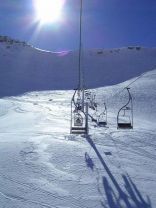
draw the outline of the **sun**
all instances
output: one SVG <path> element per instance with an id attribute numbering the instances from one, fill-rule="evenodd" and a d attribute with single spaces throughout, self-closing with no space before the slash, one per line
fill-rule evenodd
<path id="1" fill-rule="evenodd" d="M 52 23 L 60 21 L 62 17 L 62 9 L 64 4 L 64 0 L 35 0 L 35 6 L 36 10 L 37 18 L 42 24 Z"/>

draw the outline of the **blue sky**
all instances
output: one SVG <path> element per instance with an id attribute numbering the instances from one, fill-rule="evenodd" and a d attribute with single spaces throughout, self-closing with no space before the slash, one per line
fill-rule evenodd
<path id="1" fill-rule="evenodd" d="M 131 45 L 139 45 L 147 47 L 156 47 L 156 0 L 83 0 L 83 31 L 82 29 L 83 45 L 84 48 L 113 48 Z M 57 51 L 64 50 L 72 50 L 78 48 L 79 32 L 79 4 L 80 0 L 65 0 L 65 4 L 63 9 L 64 21 L 58 24 L 45 25 L 38 29 L 38 23 L 35 18 L 35 12 L 33 0 L 0 0 L 0 35 L 7 35 L 16 39 L 29 42 L 35 46 L 47 50 Z"/>

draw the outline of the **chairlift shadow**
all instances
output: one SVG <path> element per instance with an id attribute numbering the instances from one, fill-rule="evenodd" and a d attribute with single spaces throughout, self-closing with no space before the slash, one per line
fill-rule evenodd
<path id="1" fill-rule="evenodd" d="M 93 160 L 92 159 L 86 151 L 85 153 L 85 161 L 87 165 L 87 167 L 89 167 L 93 172 L 94 169 L 94 165 L 95 167 Z"/>
<path id="2" fill-rule="evenodd" d="M 122 177 L 124 184 L 125 189 L 122 188 L 124 187 L 121 187 L 116 179 L 111 172 L 106 163 L 102 157 L 96 146 L 92 140 L 88 135 L 86 138 L 86 139 L 95 152 L 105 170 L 107 174 L 107 178 L 105 175 L 102 179 L 103 179 L 103 186 L 106 196 L 107 202 L 107 206 L 105 203 L 101 202 L 101 205 L 105 208 L 152 208 L 152 206 L 149 198 L 148 195 L 146 201 L 141 194 L 137 187 L 134 183 L 130 177 L 127 173 L 122 175 Z"/>

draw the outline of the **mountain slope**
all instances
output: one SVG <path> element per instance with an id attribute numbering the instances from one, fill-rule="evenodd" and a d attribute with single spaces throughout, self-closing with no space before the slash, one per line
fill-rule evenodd
<path id="1" fill-rule="evenodd" d="M 106 208 L 152 208 L 156 207 L 156 124 L 156 113 L 155 109 L 156 103 L 156 84 L 155 80 L 156 74 L 156 69 L 145 74 L 139 79 L 135 78 L 114 86 L 104 87 L 97 89 L 93 89 L 97 95 L 97 100 L 100 105 L 105 101 L 108 109 L 108 124 L 107 128 L 99 128 L 89 120 L 89 137 L 69 135 L 70 123 L 70 103 L 73 91 L 66 91 L 32 92 L 19 96 L 0 99 L 0 145 L 0 203 L 2 207 L 9 208 L 43 208 Z M 134 130 L 116 130 L 116 122 L 117 111 L 127 100 L 127 95 L 123 88 L 133 82 L 130 86 L 132 95 L 134 99 Z"/>
<path id="2" fill-rule="evenodd" d="M 118 110 L 128 101 L 128 95 L 127 90 L 124 90 L 127 86 L 130 87 L 130 91 L 133 99 L 134 110 L 134 114 L 135 116 L 134 119 L 135 125 L 141 125 L 143 121 L 147 121 L 152 123 L 150 125 L 155 122 L 156 116 L 156 93 L 155 95 L 156 89 L 156 69 L 154 70 L 150 71 L 141 75 L 141 76 L 137 77 L 114 86 L 110 86 L 103 88 L 99 88 L 95 90 L 97 96 L 97 100 L 101 101 L 106 102 L 110 113 L 114 113 L 117 115 Z M 140 121 L 136 121 L 139 117 Z M 137 119 L 135 119 L 136 116 Z"/>
<path id="3" fill-rule="evenodd" d="M 40 90 L 67 89 L 73 89 L 77 87 L 78 81 L 78 52 L 74 51 L 55 53 L 40 50 L 28 45 L 24 42 L 16 41 L 9 38 L 1 36 L 0 41 L 0 73 L 1 77 L 0 82 L 0 97 L 4 96 L 15 95 L 30 91 Z M 91 88 L 110 85 L 119 83 L 139 75 L 142 73 L 152 69 L 156 66 L 156 49 L 154 48 L 128 47 L 129 48 L 113 49 L 112 50 L 106 49 L 96 49 L 83 51 L 82 64 L 84 71 L 85 87 Z"/>

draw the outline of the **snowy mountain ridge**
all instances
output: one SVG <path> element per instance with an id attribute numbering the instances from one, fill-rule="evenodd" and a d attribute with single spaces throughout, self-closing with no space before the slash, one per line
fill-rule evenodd
<path id="1" fill-rule="evenodd" d="M 1 36 L 0 41 L 0 69 L 1 79 L 0 96 L 16 95 L 31 91 L 40 90 L 73 89 L 77 87 L 78 81 L 78 51 L 49 52 L 37 49 L 23 42 L 14 40 L 5 36 Z M 153 69 L 156 65 L 156 48 L 144 48 L 138 46 L 132 47 L 114 49 L 101 49 L 83 50 L 82 67 L 84 70 L 85 88 L 92 88 L 106 86 L 119 83 L 137 76 L 145 72 Z"/>
<path id="2" fill-rule="evenodd" d="M 17 40 L 10 38 L 12 37 L 4 36 L 0 35 L 0 41 L 1 43 L 5 43 L 6 44 L 6 48 L 10 48 L 12 44 L 13 45 L 28 46 L 32 46 L 24 41 Z"/>

